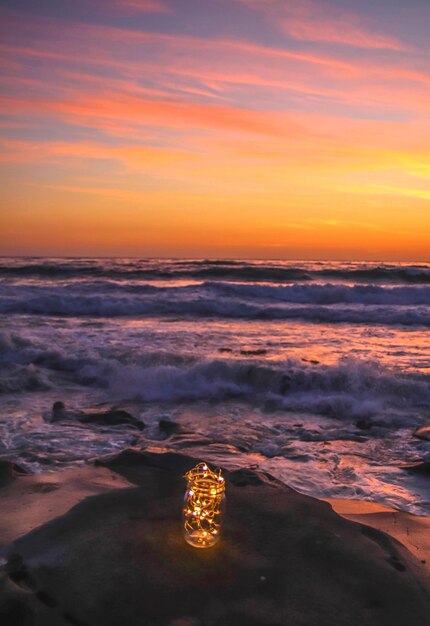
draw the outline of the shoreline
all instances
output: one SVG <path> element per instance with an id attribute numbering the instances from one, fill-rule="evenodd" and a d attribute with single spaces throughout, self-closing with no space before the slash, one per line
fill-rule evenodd
<path id="1" fill-rule="evenodd" d="M 421 626 L 430 608 L 429 568 L 396 539 L 376 529 L 380 515 L 394 516 L 388 507 L 351 501 L 325 501 L 300 494 L 266 473 L 247 469 L 223 470 L 227 486 L 227 512 L 221 539 L 211 550 L 195 550 L 184 541 L 181 514 L 185 472 L 197 462 L 195 458 L 172 452 L 150 452 L 131 449 L 96 460 L 94 465 L 47 474 L 19 475 L 10 462 L 0 474 L 0 614 L 8 623 L 37 626 L 66 626 L 70 624 L 104 626 L 153 624 L 159 626 L 259 626 L 275 625 L 308 626 L 338 624 L 344 626 Z M 408 540 L 416 544 L 430 520 L 421 521 L 406 513 Z"/>
<path id="2" fill-rule="evenodd" d="M 13 476 L 9 483 L 0 487 L 0 499 L 2 510 L 0 521 L 0 549 L 4 546 L 42 525 L 66 513 L 77 504 L 88 497 L 101 494 L 114 489 L 121 489 L 135 486 L 127 478 L 110 468 L 92 465 L 82 467 L 37 474 L 25 474 Z M 375 502 L 347 499 L 313 497 L 313 499 L 328 503 L 338 515 L 348 520 L 369 526 L 385 533 L 401 543 L 420 563 L 430 584 L 430 517 L 419 516 Z"/>
<path id="3" fill-rule="evenodd" d="M 424 578 L 430 587 L 430 517 L 417 516 L 379 503 L 355 500 L 329 498 L 323 500 L 329 503 L 337 514 L 348 520 L 369 526 L 383 532 L 401 543 L 416 559 L 416 574 Z"/>

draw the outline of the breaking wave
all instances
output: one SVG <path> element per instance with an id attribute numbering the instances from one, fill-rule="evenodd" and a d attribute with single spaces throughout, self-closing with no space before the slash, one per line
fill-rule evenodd
<path id="1" fill-rule="evenodd" d="M 149 317 L 217 318 L 255 320 L 277 320 L 300 319 L 312 322 L 430 326 L 430 287 L 399 287 L 385 288 L 376 286 L 312 285 L 277 286 L 224 283 L 206 283 L 181 287 L 157 287 L 149 285 L 99 285 L 90 283 L 86 285 L 47 286 L 3 288 L 0 304 L 0 314 L 28 314 L 32 315 L 117 317 L 126 316 Z"/>
<path id="2" fill-rule="evenodd" d="M 417 284 L 430 284 L 430 269 L 429 265 L 351 264 L 339 264 L 275 262 L 258 262 L 210 260 L 180 261 L 133 259 L 118 260 L 114 259 L 47 259 L 43 261 L 39 259 L 2 259 L 0 263 L 0 277 L 37 277 L 47 279 L 66 279 L 87 277 L 124 280 L 131 279 L 158 280 L 178 279 L 193 280 L 235 280 L 251 282 L 260 281 L 286 283 L 328 279 L 353 282 L 378 282 Z"/>
<path id="3" fill-rule="evenodd" d="M 272 408 L 314 413 L 341 418 L 370 417 L 382 422 L 398 420 L 399 410 L 404 420 L 430 403 L 430 378 L 423 374 L 407 374 L 386 368 L 377 363 L 343 358 L 335 365 L 310 364 L 291 359 L 273 363 L 249 359 L 234 360 L 206 359 L 188 354 L 154 351 L 131 354 L 113 350 L 108 353 L 102 350 L 83 355 L 71 355 L 55 349 L 47 350 L 16 335 L 2 333 L 0 337 L 1 390 L 17 392 L 55 386 L 56 375 L 73 383 L 107 390 L 108 395 L 119 399 L 138 398 L 147 402 L 171 402 L 203 399 L 217 401 L 233 398 L 264 404 L 273 403 Z"/>

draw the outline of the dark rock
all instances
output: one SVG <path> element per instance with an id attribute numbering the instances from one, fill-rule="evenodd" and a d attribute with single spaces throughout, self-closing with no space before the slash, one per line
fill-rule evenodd
<path id="1" fill-rule="evenodd" d="M 91 410 L 87 411 L 73 410 L 67 410 L 63 401 L 58 401 L 53 404 L 52 410 L 51 421 L 54 422 L 67 420 L 71 420 L 86 424 L 89 423 L 98 425 L 113 426 L 124 424 L 142 430 L 145 428 L 145 424 L 136 418 L 127 411 L 119 408 L 113 408 L 103 411 Z"/>
<path id="2" fill-rule="evenodd" d="M 0 622 L 2 626 L 33 626 L 35 625 L 33 610 L 15 598 L 7 598 L 0 608 Z"/>
<path id="3" fill-rule="evenodd" d="M 27 470 L 15 463 L 11 461 L 7 460 L 0 460 L 0 487 L 5 486 L 14 480 L 17 476 L 22 475 L 28 474 Z"/>
<path id="4" fill-rule="evenodd" d="M 421 439 L 426 440 L 430 440 L 430 425 L 426 425 L 424 426 L 418 427 L 413 433 L 414 436 Z"/>
<path id="5" fill-rule="evenodd" d="M 94 460 L 94 465 L 107 467 L 114 471 L 118 472 L 132 482 L 139 484 L 149 468 L 160 470 L 174 471 L 182 475 L 192 466 L 193 461 L 195 465 L 199 460 L 181 454 L 169 452 L 162 454 L 134 449 L 126 449 L 117 454 L 107 455 Z"/>
<path id="6" fill-rule="evenodd" d="M 51 416 L 46 416 L 45 419 L 52 422 L 77 419 L 81 412 L 79 411 L 71 411 L 67 410 L 64 402 L 60 401 L 57 401 L 53 403 L 52 409 Z"/>
<path id="7" fill-rule="evenodd" d="M 167 419 L 161 419 L 158 424 L 159 428 L 160 431 L 167 436 L 171 436 L 170 435 L 179 433 L 181 430 L 181 426 L 177 423 Z"/>
<path id="8" fill-rule="evenodd" d="M 241 349 L 239 353 L 243 355 L 256 356 L 267 354 L 267 349 Z"/>
<path id="9" fill-rule="evenodd" d="M 287 488 L 275 478 L 269 474 L 261 472 L 257 472 L 249 468 L 242 468 L 240 469 L 229 472 L 228 477 L 229 484 L 232 484 L 239 487 L 253 486 L 274 483 L 278 485 L 282 485 L 283 488 Z"/>
<path id="10" fill-rule="evenodd" d="M 137 428 L 142 431 L 145 427 L 145 424 L 126 411 L 121 409 L 110 409 L 110 410 L 99 412 L 84 412 L 78 415 L 78 421 L 82 423 L 88 423 L 111 426 L 123 424 Z"/>
<path id="11" fill-rule="evenodd" d="M 229 477 L 229 482 L 237 486 L 241 486 L 258 485 L 263 484 L 264 481 L 262 480 L 261 476 L 254 471 L 246 468 L 241 469 L 230 472 Z"/>
<path id="12" fill-rule="evenodd" d="M 47 606 L 52 608 L 57 606 L 57 603 L 55 599 L 54 599 L 45 592 L 43 591 L 36 591 L 35 594 L 38 600 Z"/>
<path id="13" fill-rule="evenodd" d="M 399 561 L 398 557 L 393 556 L 395 557 L 388 557 L 387 560 L 394 568 L 401 572 L 406 571 L 406 568 L 404 564 Z"/>
<path id="14" fill-rule="evenodd" d="M 148 455 L 142 451 L 131 449 L 127 449 L 117 453 L 111 454 L 95 459 L 93 463 L 97 466 L 102 466 L 114 469 L 120 466 L 132 466 L 136 464 L 142 464 L 147 465 L 146 459 Z"/>
<path id="15" fill-rule="evenodd" d="M 410 472 L 420 474 L 426 475 L 430 475 L 430 460 L 425 460 L 427 461 L 423 461 L 408 465 L 402 466 L 402 469 L 404 469 Z"/>
<path id="16" fill-rule="evenodd" d="M 65 514 L 19 539 L 3 551 L 9 563 L 9 574 L 16 570 L 31 578 L 31 587 L 19 596 L 4 583 L 0 595 L 0 615 L 26 616 L 34 612 L 34 626 L 60 626 L 67 615 L 66 623 L 96 626 L 179 626 L 316 626 L 421 626 L 428 621 L 430 603 L 423 581 L 417 579 L 409 563 L 418 563 L 396 542 L 384 534 L 337 516 L 328 504 L 299 494 L 265 477 L 243 488 L 230 479 L 252 475 L 225 472 L 227 483 L 227 512 L 221 541 L 209 550 L 196 550 L 184 542 L 180 515 L 185 484 L 183 474 L 197 460 L 173 454 L 161 455 L 134 451 L 132 455 L 117 455 L 117 467 L 140 467 L 139 487 L 114 490 L 85 499 Z M 0 588 L 8 574 L 4 572 L 0 577 Z"/>

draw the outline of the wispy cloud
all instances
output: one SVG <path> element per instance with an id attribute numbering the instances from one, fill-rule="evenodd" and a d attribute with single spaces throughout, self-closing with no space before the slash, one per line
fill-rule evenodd
<path id="1" fill-rule="evenodd" d="M 408 49 L 406 45 L 394 37 L 378 32 L 365 18 L 345 9 L 343 5 L 335 6 L 323 0 L 301 0 L 297 2 L 285 2 L 281 0 L 238 0 L 250 8 L 265 12 L 288 35 L 296 39 L 304 41 L 332 43 L 361 48 L 380 49 L 403 51 Z"/>
<path id="2" fill-rule="evenodd" d="M 385 107 L 391 109 L 428 110 L 430 99 L 430 77 L 426 72 L 414 67 L 384 60 L 369 65 L 367 60 L 350 60 L 313 53 L 300 53 L 238 41 L 201 39 L 156 33 L 145 33 L 109 27 L 87 25 L 77 30 L 54 28 L 60 35 L 46 39 L 39 30 L 30 46 L 3 44 L 2 49 L 6 60 L 10 58 L 18 59 L 22 62 L 21 74 L 25 75 L 28 64 L 35 58 L 60 68 L 62 83 L 66 74 L 76 70 L 72 66 L 83 68 L 98 81 L 97 75 L 108 70 L 113 85 L 121 78 L 129 81 L 132 76 L 142 90 L 168 94 L 177 98 L 187 93 L 190 101 L 196 98 L 237 100 L 242 109 L 241 93 L 230 93 L 234 87 L 253 88 L 253 99 L 248 101 L 254 108 L 260 92 L 269 90 L 320 98 L 347 106 Z"/>
<path id="3" fill-rule="evenodd" d="M 112 0 L 113 4 L 124 10 L 130 10 L 135 12 L 154 13 L 166 13 L 171 10 L 168 4 L 160 0 Z"/>
<path id="4" fill-rule="evenodd" d="M 87 0 L 88 14 L 77 9 L 62 20 L 45 11 L 0 11 L 4 24 L 0 81 L 1 91 L 0 154 L 10 195 L 7 200 L 11 213 L 20 206 L 48 214 L 64 204 L 70 208 L 96 206 L 101 215 L 109 206 L 116 225 L 122 221 L 119 211 L 133 203 L 145 228 L 169 228 L 171 214 L 192 206 L 191 224 L 217 224 L 220 241 L 246 228 L 254 249 L 265 236 L 276 245 L 303 236 L 300 244 L 318 240 L 322 228 L 335 247 L 337 241 L 350 242 L 390 234 L 382 222 L 393 221 L 392 236 L 408 231 L 408 222 L 415 209 L 417 231 L 430 232 L 430 223 L 422 208 L 428 198 L 430 71 L 425 56 L 410 50 L 379 23 L 345 8 L 336 14 L 337 0 L 286 2 L 278 0 L 246 0 L 248 7 L 223 0 L 225 10 L 238 21 L 207 20 L 207 13 L 222 3 L 211 0 L 180 4 L 170 1 Z M 157 215 L 152 222 L 145 215 L 152 208 Z M 178 232 L 170 229 L 166 236 L 175 241 Z M 97 2 L 105 11 L 93 10 Z"/>
<path id="5" fill-rule="evenodd" d="M 131 15 L 148 14 L 169 14 L 172 10 L 172 4 L 163 0 L 80 0 L 87 5 L 87 10 L 92 11 L 96 9 L 99 15 L 106 17 L 110 15 L 126 17 Z"/>

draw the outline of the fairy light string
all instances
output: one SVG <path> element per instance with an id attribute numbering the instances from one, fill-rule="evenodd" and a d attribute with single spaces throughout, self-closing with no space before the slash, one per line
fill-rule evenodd
<path id="1" fill-rule="evenodd" d="M 225 482 L 220 469 L 217 473 L 210 469 L 206 463 L 201 462 L 185 474 L 188 484 L 183 510 L 185 537 L 188 543 L 196 547 L 210 547 L 218 541 L 220 530 L 225 486 Z"/>

